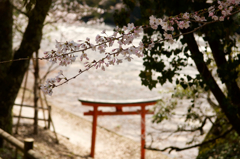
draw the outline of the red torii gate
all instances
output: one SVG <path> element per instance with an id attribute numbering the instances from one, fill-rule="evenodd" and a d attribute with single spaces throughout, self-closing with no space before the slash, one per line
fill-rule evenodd
<path id="1" fill-rule="evenodd" d="M 90 156 L 94 158 L 95 146 L 96 132 L 97 120 L 97 116 L 102 115 L 136 115 L 141 114 L 141 159 L 144 159 L 145 157 L 145 148 L 144 150 L 145 142 L 145 114 L 152 114 L 154 113 L 150 111 L 145 108 L 147 106 L 156 104 L 159 99 L 158 97 L 158 99 L 144 100 L 146 101 L 140 100 L 122 101 L 106 101 L 100 100 L 102 101 L 79 99 L 79 100 L 82 104 L 83 105 L 87 106 L 91 106 L 93 107 L 93 111 L 89 111 L 84 113 L 84 115 L 93 115 L 92 132 L 91 151 Z M 113 112 L 104 112 L 100 110 L 98 110 L 98 107 L 115 107 L 117 111 Z M 123 111 L 122 108 L 125 107 L 137 107 L 135 106 L 140 106 L 141 108 L 141 110 L 131 111 Z"/>

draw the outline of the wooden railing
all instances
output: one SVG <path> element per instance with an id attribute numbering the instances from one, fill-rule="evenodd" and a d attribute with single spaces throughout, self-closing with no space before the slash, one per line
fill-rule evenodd
<path id="1" fill-rule="evenodd" d="M 24 143 L 20 141 L 6 132 L 1 129 L 0 130 L 0 138 L 2 138 L 6 141 L 10 143 L 17 148 L 15 149 L 18 150 L 22 151 L 24 155 L 24 159 L 43 159 L 44 157 L 35 151 L 33 150 L 33 146 L 34 140 L 32 138 L 28 138 L 24 140 Z"/>
<path id="2" fill-rule="evenodd" d="M 45 112 L 43 112 L 43 118 L 38 118 L 38 120 L 45 121 L 49 122 L 48 123 L 47 125 L 45 122 L 46 128 L 50 129 L 51 119 L 51 106 L 48 106 L 48 108 L 40 107 L 38 107 L 38 109 L 47 110 L 48 112 L 48 119 L 45 118 Z M 29 119 L 33 119 L 34 121 L 34 117 L 26 117 L 21 115 L 21 112 L 20 115 L 15 115 L 12 117 L 17 118 L 18 118 L 19 121 L 19 118 Z M 19 104 L 15 103 L 14 106 L 26 107 L 35 108 L 34 106 L 23 104 Z M 18 128 L 19 124 L 17 124 L 17 126 L 16 131 Z"/>

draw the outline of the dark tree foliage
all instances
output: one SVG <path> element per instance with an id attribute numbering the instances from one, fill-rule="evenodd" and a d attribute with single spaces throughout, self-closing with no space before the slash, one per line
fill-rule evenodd
<path id="1" fill-rule="evenodd" d="M 235 35 L 239 25 L 237 16 L 233 16 L 223 22 L 217 22 L 206 26 L 194 33 L 187 34 L 174 38 L 183 44 L 181 46 L 173 49 L 167 46 L 172 45 L 165 41 L 156 43 L 151 51 L 144 49 L 144 64 L 145 69 L 139 73 L 143 84 L 150 89 L 154 89 L 159 82 L 162 85 L 168 82 L 179 85 L 180 84 L 185 90 L 189 87 L 194 89 L 194 96 L 197 97 L 199 93 L 199 87 L 204 90 L 212 93 L 218 103 L 218 108 L 223 115 L 222 118 L 226 118 L 225 122 L 219 122 L 222 120 L 216 120 L 216 124 L 226 125 L 225 129 L 221 129 L 219 134 L 223 133 L 229 127 L 233 127 L 235 134 L 240 135 L 240 129 L 239 125 L 240 121 L 240 90 L 237 82 L 239 75 L 239 71 L 240 55 L 237 51 L 237 40 Z M 150 16 L 154 15 L 158 18 L 164 18 L 181 14 L 187 12 L 191 13 L 210 7 L 218 2 L 214 1 L 210 4 L 205 2 L 207 0 L 183 0 L 179 1 L 173 0 L 124 0 L 126 7 L 114 15 L 116 23 L 121 26 L 125 25 L 130 21 L 125 17 L 131 14 L 135 7 L 140 8 L 141 18 L 135 20 L 135 25 L 148 25 Z M 143 37 L 142 41 L 147 47 L 152 35 L 157 33 L 158 37 L 164 38 L 162 29 L 160 26 L 157 31 L 157 32 L 150 28 L 143 29 L 147 35 Z M 189 60 L 193 61 L 198 73 L 196 76 L 191 76 L 186 74 L 184 79 L 178 72 L 190 65 Z M 176 25 L 174 35 L 190 32 L 195 28 L 202 25 L 193 21 L 189 29 L 178 30 Z M 211 50 L 210 53 L 206 50 L 201 52 L 195 35 L 202 37 L 206 46 Z M 192 108 L 194 105 L 188 108 L 188 114 L 194 113 Z M 217 75 L 212 74 L 214 69 L 217 71 Z M 157 77 L 154 76 L 155 71 L 159 73 Z M 208 17 L 208 12 L 206 12 L 204 17 Z M 211 65 L 215 65 L 215 68 L 210 67 Z M 168 63 L 166 65 L 166 59 L 168 59 Z M 212 138 L 211 134 L 207 137 Z M 218 147 L 224 147 L 224 144 Z M 217 151 L 213 152 L 210 153 L 217 153 Z M 221 81 L 221 84 L 217 81 Z"/>

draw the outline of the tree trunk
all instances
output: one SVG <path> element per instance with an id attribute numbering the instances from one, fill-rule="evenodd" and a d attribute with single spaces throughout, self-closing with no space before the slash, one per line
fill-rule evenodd
<path id="1" fill-rule="evenodd" d="M 12 59 L 12 30 L 13 20 L 12 13 L 13 9 L 11 5 L 9 0 L 0 0 L 0 22 L 1 20 L 0 27 L 0 61 L 8 61 Z M 7 86 L 8 81 L 7 80 L 7 74 L 10 64 L 11 63 L 3 63 L 5 64 L 0 64 L 0 128 L 8 132 L 11 132 L 12 126 L 11 128 L 12 122 L 12 118 L 11 114 L 12 104 L 9 100 L 6 100 L 3 96 L 3 94 L 10 96 L 10 94 L 9 90 Z M 4 146 L 3 145 L 3 140 L 0 139 L 0 147 Z"/>
<path id="2" fill-rule="evenodd" d="M 198 46 L 193 35 L 194 34 L 186 34 L 188 35 L 184 35 L 184 37 L 186 40 L 192 56 L 192 58 L 194 61 L 197 67 L 197 68 L 203 79 L 213 94 L 218 102 L 223 112 L 226 116 L 229 121 L 238 134 L 239 136 L 240 134 L 240 128 L 239 126 L 240 120 L 238 112 L 238 106 L 231 102 L 230 101 L 224 94 L 216 82 L 212 75 L 203 59 L 203 54 L 199 51 Z M 230 98 L 233 102 L 235 97 L 233 95 L 232 99 L 230 96 Z M 188 30 L 184 30 L 181 32 L 188 32 Z"/>
<path id="3" fill-rule="evenodd" d="M 6 45 L 0 45 L 0 60 L 2 61 L 11 60 L 13 56 L 13 59 L 26 58 L 30 58 L 34 52 L 40 48 L 40 41 L 41 43 L 43 24 L 45 19 L 52 2 L 51 0 L 37 0 L 34 9 L 30 12 L 29 17 L 29 21 L 26 29 L 23 35 L 23 39 L 19 48 L 14 54 L 12 54 L 12 8 L 10 0 L 0 0 L 0 18 L 1 22 L 0 29 L 0 42 Z M 25 73 L 28 68 L 29 60 L 23 60 L 25 61 L 20 61 L 4 64 L 0 64 L 0 124 L 0 128 L 10 133 L 12 128 L 12 108 L 22 82 Z M 3 141 L 4 140 L 0 139 L 0 147 L 4 146 L 3 145 Z"/>

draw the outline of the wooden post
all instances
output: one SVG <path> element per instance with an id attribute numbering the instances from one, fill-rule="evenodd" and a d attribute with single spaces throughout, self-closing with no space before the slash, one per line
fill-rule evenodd
<path id="1" fill-rule="evenodd" d="M 145 159 L 145 148 L 144 150 L 145 144 L 145 106 L 141 106 L 141 159 Z"/>
<path id="2" fill-rule="evenodd" d="M 42 92 L 38 91 L 40 100 L 40 104 L 42 109 L 43 117 L 45 125 L 46 130 L 48 126 L 47 125 L 47 121 L 44 119 L 46 119 L 45 115 L 45 111 L 42 98 L 41 93 Z M 48 108 L 48 110 L 49 110 L 49 109 Z M 48 118 L 48 120 L 49 120 L 49 119 Z"/>
<path id="3" fill-rule="evenodd" d="M 27 84 L 28 75 L 28 71 L 27 69 L 25 76 L 25 80 L 23 89 L 23 93 L 20 107 L 19 115 L 16 126 L 15 133 L 18 134 L 18 129 L 20 121 L 20 119 L 22 111 L 22 107 L 25 95 L 26 86 Z"/>
<path id="4" fill-rule="evenodd" d="M 48 122 L 49 126 L 48 124 L 50 130 L 50 124 L 52 124 L 53 131 L 55 135 L 56 139 L 56 143 L 58 144 L 59 142 L 55 129 L 54 123 L 53 123 L 51 115 L 51 106 L 48 106 L 49 110 L 49 121 L 48 119 L 49 124 Z"/>
<path id="5" fill-rule="evenodd" d="M 50 129 L 51 119 L 51 106 L 48 106 L 48 129 Z"/>
<path id="6" fill-rule="evenodd" d="M 91 151 L 90 155 L 93 159 L 94 157 L 95 147 L 96 135 L 96 131 L 97 121 L 97 117 L 98 113 L 97 115 L 98 108 L 99 107 L 95 106 L 93 111 L 93 115 L 92 130 L 92 138 L 91 147 Z"/>
<path id="7" fill-rule="evenodd" d="M 33 58 L 32 60 L 34 65 L 34 108 L 35 106 L 34 113 L 34 134 L 38 134 L 38 100 L 39 96 L 38 98 L 39 92 L 38 94 L 39 89 L 38 82 L 39 76 L 38 78 L 39 70 L 38 57 L 38 51 L 36 51 L 35 54 L 36 61 L 35 62 Z"/>
<path id="8" fill-rule="evenodd" d="M 30 159 L 32 158 L 28 157 L 28 154 L 27 154 L 30 149 L 34 149 L 33 148 L 34 139 L 32 138 L 26 138 L 24 141 L 24 159 Z"/>
<path id="9" fill-rule="evenodd" d="M 53 130 L 56 137 L 56 142 L 59 143 L 59 142 L 55 129 L 54 124 L 51 117 L 51 109 L 50 112 L 49 111 L 50 114 L 49 115 L 50 119 L 49 117 L 50 121 L 49 128 L 50 130 L 50 124 L 52 124 Z M 49 106 L 46 98 L 46 95 L 43 93 L 44 100 L 46 105 Z M 51 107 L 51 106 L 50 105 L 50 107 Z M 49 107 L 48 106 L 48 108 L 49 108 Z"/>

